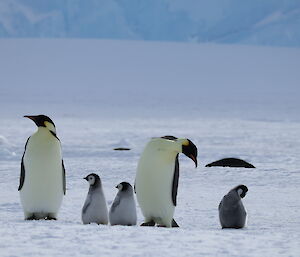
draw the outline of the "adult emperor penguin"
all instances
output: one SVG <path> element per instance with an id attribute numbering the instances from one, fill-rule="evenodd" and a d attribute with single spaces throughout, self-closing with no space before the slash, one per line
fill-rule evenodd
<path id="1" fill-rule="evenodd" d="M 145 220 L 141 225 L 144 226 L 154 226 L 155 224 L 166 227 L 178 227 L 178 225 L 173 218 L 176 203 L 179 174 L 179 164 L 178 157 L 179 153 L 183 153 L 194 161 L 197 168 L 197 147 L 188 139 L 183 139 L 172 136 L 165 136 L 160 138 L 152 138 L 145 148 L 140 158 L 137 169 L 135 184 L 135 190 L 138 202 L 144 216 Z"/>
<path id="2" fill-rule="evenodd" d="M 113 225 L 125 225 L 129 226 L 136 225 L 137 221 L 136 206 L 134 198 L 134 195 L 132 186 L 127 182 L 122 182 L 115 187 L 118 189 L 118 192 L 111 207 L 109 212 L 109 216 L 110 224 Z"/>
<path id="3" fill-rule="evenodd" d="M 219 218 L 222 228 L 242 228 L 244 227 L 246 223 L 247 213 L 245 209 L 241 200 L 241 198 L 244 198 L 248 190 L 248 188 L 244 185 L 239 185 L 229 191 L 223 198 L 219 205 Z"/>
<path id="4" fill-rule="evenodd" d="M 92 173 L 88 175 L 83 179 L 87 180 L 90 186 L 86 200 L 82 209 L 82 220 L 83 224 L 97 223 L 98 224 L 108 224 L 108 213 L 106 201 L 102 188 L 102 185 L 100 177 L 96 174 Z"/>
<path id="5" fill-rule="evenodd" d="M 25 220 L 42 219 L 56 220 L 58 212 L 62 202 L 63 196 L 66 191 L 66 184 L 64 163 L 63 162 L 60 142 L 56 134 L 56 129 L 53 121 L 48 117 L 44 115 L 38 115 L 36 116 L 23 116 L 34 121 L 38 128 L 38 130 L 32 135 L 27 140 L 24 153 L 22 157 L 21 166 L 20 182 L 18 190 L 20 193 L 21 202 L 24 212 Z"/>

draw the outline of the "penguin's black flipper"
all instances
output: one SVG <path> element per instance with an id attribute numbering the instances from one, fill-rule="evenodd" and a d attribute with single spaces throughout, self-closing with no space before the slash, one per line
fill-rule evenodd
<path id="1" fill-rule="evenodd" d="M 136 195 L 136 179 L 134 182 L 134 192 Z"/>
<path id="2" fill-rule="evenodd" d="M 62 169 L 63 183 L 63 190 L 65 196 L 66 193 L 66 177 L 64 163 L 62 159 Z"/>
<path id="3" fill-rule="evenodd" d="M 175 220 L 173 218 L 172 223 L 172 227 L 179 227 L 179 226 Z"/>
<path id="4" fill-rule="evenodd" d="M 177 204 L 177 192 L 178 188 L 179 174 L 179 168 L 178 153 L 175 160 L 174 176 L 173 177 L 172 195 L 172 200 L 175 207 Z"/>
<path id="5" fill-rule="evenodd" d="M 24 161 L 24 157 L 27 145 L 30 138 L 31 137 L 29 137 L 26 142 L 24 151 L 21 162 L 21 167 L 20 180 L 18 190 L 19 192 L 22 188 L 25 180 L 25 172 Z"/>
<path id="6" fill-rule="evenodd" d="M 25 177 L 25 169 L 23 161 L 23 157 L 22 156 L 21 167 L 20 180 L 18 190 L 19 192 L 22 188 L 24 183 Z"/>

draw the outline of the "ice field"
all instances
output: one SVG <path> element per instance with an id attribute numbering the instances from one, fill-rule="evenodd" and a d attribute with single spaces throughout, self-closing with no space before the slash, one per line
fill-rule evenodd
<path id="1" fill-rule="evenodd" d="M 0 228 L 0 256 L 219 256 L 299 256 L 300 217 L 300 126 L 299 81 L 300 53 L 299 49 L 165 43 L 97 40 L 13 40 L 0 40 Z M 175 216 L 180 228 L 136 227 L 81 225 L 81 211 L 88 189 L 88 184 L 82 178 L 92 171 L 100 174 L 109 208 L 117 192 L 115 186 L 122 181 L 134 182 L 137 163 L 144 146 L 152 136 L 172 135 L 191 139 L 198 147 L 198 168 L 184 155 L 180 155 L 180 174 L 178 195 Z M 22 117 L 29 114 L 46 114 L 55 122 L 61 143 L 67 176 L 67 192 L 60 211 L 58 221 L 24 221 L 18 190 L 21 158 L 26 140 L 36 129 L 34 123 Z M 218 205 L 224 195 L 237 184 L 246 184 L 249 190 L 243 201 L 248 213 L 248 227 L 240 230 L 221 230 L 218 218 Z M 205 167 L 206 164 L 225 157 L 237 157 L 251 162 L 257 169 Z M 130 147 L 132 151 L 112 151 L 116 147 Z M 144 220 L 137 204 L 138 225 Z"/>

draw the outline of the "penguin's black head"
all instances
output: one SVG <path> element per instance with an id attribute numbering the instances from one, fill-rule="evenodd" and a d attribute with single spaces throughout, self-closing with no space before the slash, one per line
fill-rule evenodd
<path id="1" fill-rule="evenodd" d="M 94 186 L 94 187 L 99 185 L 100 183 L 101 185 L 101 181 L 99 175 L 95 174 L 96 173 L 92 173 L 83 178 L 84 179 L 88 181 L 90 185 L 90 186 Z"/>
<path id="2" fill-rule="evenodd" d="M 122 182 L 115 187 L 120 191 L 127 191 L 127 190 L 132 188 L 133 187 L 129 184 L 131 183 L 126 182 Z"/>
<path id="3" fill-rule="evenodd" d="M 160 138 L 165 139 L 176 141 L 178 138 L 174 136 L 170 135 L 167 135 Z"/>
<path id="4" fill-rule="evenodd" d="M 191 140 L 187 139 L 187 142 L 182 145 L 182 153 L 186 155 L 186 156 L 190 158 L 194 161 L 196 168 L 197 166 L 197 147 L 195 145 Z"/>
<path id="5" fill-rule="evenodd" d="M 248 191 L 248 190 L 247 186 L 243 185 L 239 185 L 232 190 L 235 190 L 236 191 L 238 195 L 242 198 L 244 198 L 246 194 Z"/>
<path id="6" fill-rule="evenodd" d="M 178 141 L 179 140 L 183 141 L 182 148 L 182 153 L 186 155 L 186 156 L 190 158 L 194 161 L 196 168 L 197 166 L 197 148 L 193 142 L 191 140 L 187 139 L 179 139 L 176 137 L 171 135 L 167 135 L 160 138 L 170 140 L 174 141 Z"/>
<path id="7" fill-rule="evenodd" d="M 43 115 L 25 115 L 24 117 L 28 118 L 34 121 L 37 126 L 40 127 L 45 127 L 49 129 L 51 131 L 55 133 L 56 133 L 55 125 L 53 121 L 47 116 Z"/>

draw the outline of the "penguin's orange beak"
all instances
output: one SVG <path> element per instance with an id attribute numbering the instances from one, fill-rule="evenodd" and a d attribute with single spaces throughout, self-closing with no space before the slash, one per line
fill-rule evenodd
<path id="1" fill-rule="evenodd" d="M 22 117 L 28 118 L 34 121 L 35 120 L 35 116 L 26 115 Z"/>
<path id="2" fill-rule="evenodd" d="M 23 117 L 31 119 L 36 125 L 37 127 L 41 126 L 45 126 L 43 122 L 43 120 L 42 122 L 39 118 L 38 120 L 38 116 L 30 115 L 26 115 Z"/>
<path id="3" fill-rule="evenodd" d="M 194 161 L 196 168 L 197 166 L 197 155 L 198 153 L 197 148 L 193 142 L 191 140 L 187 139 L 188 143 L 187 145 L 183 145 L 182 148 L 182 153 L 186 155 L 186 156 Z"/>
<path id="4" fill-rule="evenodd" d="M 194 161 L 196 168 L 197 166 L 197 158 L 192 154 L 191 153 L 188 157 Z"/>

